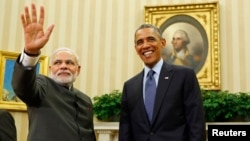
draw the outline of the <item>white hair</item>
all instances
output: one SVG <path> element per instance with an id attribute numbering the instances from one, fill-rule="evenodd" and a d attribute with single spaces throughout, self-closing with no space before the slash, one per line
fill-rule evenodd
<path id="1" fill-rule="evenodd" d="M 189 44 L 190 42 L 190 40 L 186 31 L 180 29 L 176 31 L 175 32 L 174 34 L 177 34 L 175 33 L 179 34 L 183 40 L 184 40 L 186 44 Z"/>
<path id="2" fill-rule="evenodd" d="M 52 52 L 50 60 L 50 64 L 54 63 L 52 62 L 53 60 L 53 56 L 54 58 L 55 54 L 59 53 L 57 52 L 66 51 L 72 53 L 76 58 L 76 62 L 79 66 L 79 58 L 76 52 L 73 50 L 69 48 L 65 47 L 60 47 L 58 48 Z"/>

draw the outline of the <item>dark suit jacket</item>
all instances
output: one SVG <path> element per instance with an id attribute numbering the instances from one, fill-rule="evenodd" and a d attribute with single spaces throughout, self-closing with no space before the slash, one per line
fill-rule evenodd
<path id="1" fill-rule="evenodd" d="M 74 88 L 69 89 L 62 86 L 58 84 L 53 80 L 45 76 L 41 75 L 36 75 L 35 68 L 25 68 L 20 64 L 16 62 L 14 68 L 12 83 L 13 88 L 16 94 L 20 99 L 26 103 L 28 112 L 29 124 L 29 130 L 28 141 L 95 141 L 95 135 L 93 127 L 93 118 L 92 103 L 89 97 L 78 90 Z"/>
<path id="2" fill-rule="evenodd" d="M 15 122 L 13 117 L 8 111 L 4 110 L 0 110 L 0 141 L 15 141 L 17 140 L 17 136 Z"/>
<path id="3" fill-rule="evenodd" d="M 164 62 L 160 74 L 157 88 L 152 125 L 148 120 L 144 104 L 143 95 L 143 77 L 144 73 L 143 71 L 126 82 L 124 84 L 122 99 L 122 106 L 120 124 L 119 141 L 205 141 L 205 124 L 201 94 L 198 82 L 196 78 L 196 75 L 192 69 L 180 66 L 169 65 Z"/>

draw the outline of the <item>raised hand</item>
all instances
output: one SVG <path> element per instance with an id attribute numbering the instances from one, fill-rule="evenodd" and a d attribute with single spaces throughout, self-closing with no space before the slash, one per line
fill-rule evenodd
<path id="1" fill-rule="evenodd" d="M 29 53 L 30 54 L 39 54 L 41 47 L 42 49 L 49 39 L 50 36 L 53 30 L 54 26 L 53 24 L 49 26 L 46 32 L 44 33 L 43 27 L 44 21 L 44 8 L 42 5 L 40 8 L 40 16 L 38 20 L 37 15 L 36 8 L 35 4 L 32 4 L 31 7 L 31 14 L 30 16 L 29 9 L 26 5 L 25 9 L 25 13 L 23 14 L 21 14 L 21 19 L 24 31 L 25 45 L 25 52 Z"/>

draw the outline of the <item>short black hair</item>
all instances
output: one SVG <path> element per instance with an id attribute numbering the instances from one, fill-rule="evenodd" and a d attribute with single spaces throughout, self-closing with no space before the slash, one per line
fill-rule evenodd
<path id="1" fill-rule="evenodd" d="M 135 36 L 136 34 L 138 31 L 138 30 L 146 28 L 150 28 L 154 29 L 154 32 L 155 30 L 158 34 L 160 38 L 162 38 L 162 34 L 161 30 L 157 27 L 151 24 L 145 23 L 141 25 L 140 24 L 139 29 L 138 27 L 136 31 L 135 32 Z"/>

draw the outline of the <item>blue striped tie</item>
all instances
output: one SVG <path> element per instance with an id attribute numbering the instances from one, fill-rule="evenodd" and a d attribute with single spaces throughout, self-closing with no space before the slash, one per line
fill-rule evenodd
<path id="1" fill-rule="evenodd" d="M 153 75 L 154 75 L 155 72 L 152 70 L 151 69 L 148 73 L 146 82 L 145 87 L 145 105 L 149 120 L 151 123 L 153 113 L 154 105 L 156 90 L 156 83 Z"/>

